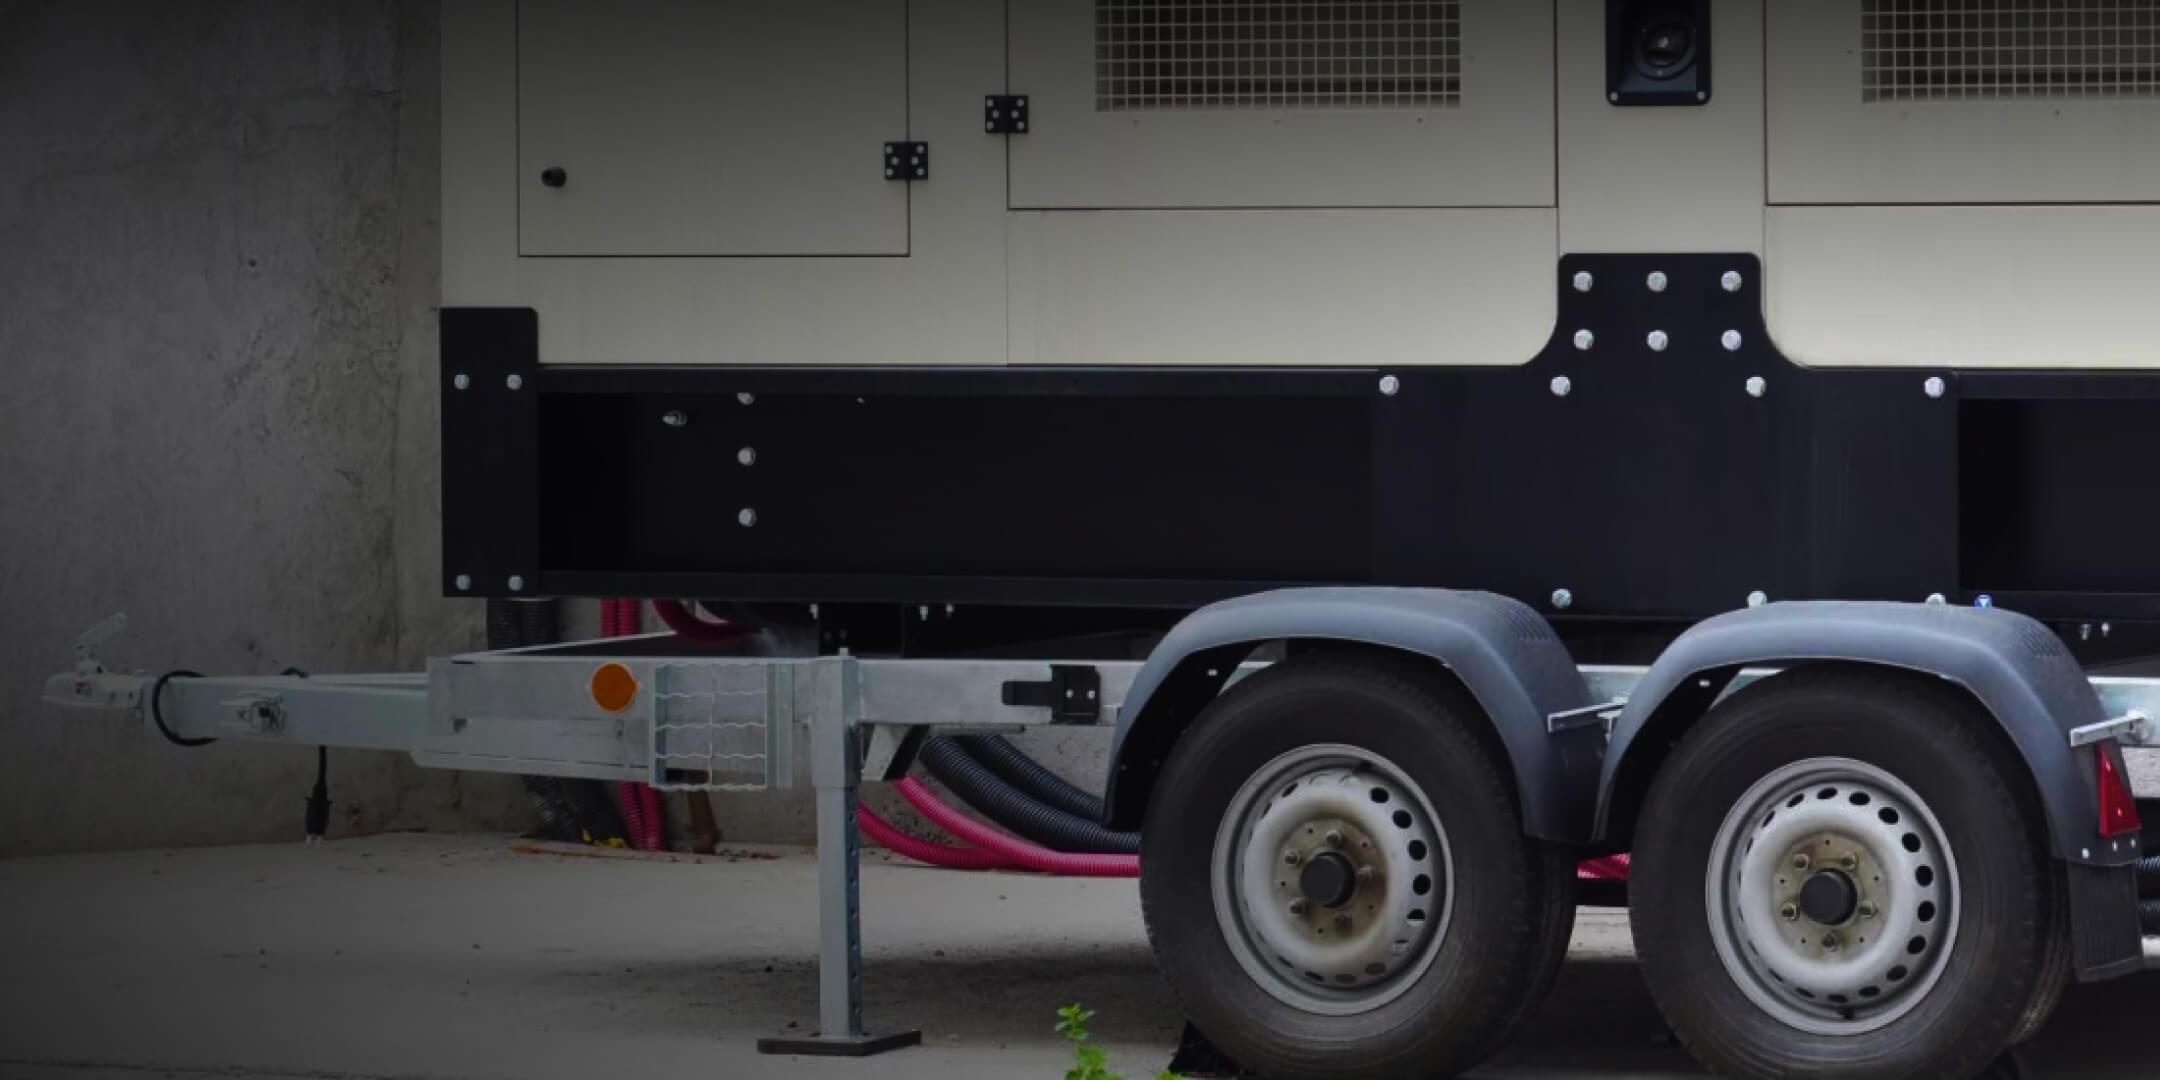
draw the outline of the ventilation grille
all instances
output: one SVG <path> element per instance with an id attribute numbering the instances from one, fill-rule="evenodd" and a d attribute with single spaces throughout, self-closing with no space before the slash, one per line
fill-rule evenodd
<path id="1" fill-rule="evenodd" d="M 1868 102 L 2160 96 L 2160 1 L 2141 0 L 1862 0 L 1863 100 Z"/>
<path id="2" fill-rule="evenodd" d="M 1460 103 L 1461 61 L 1460 3 L 1286 3 L 1174 2 L 1167 0 L 1096 0 L 1096 106 L 1099 111 L 1216 109 L 1367 109 L 1456 107 Z"/>

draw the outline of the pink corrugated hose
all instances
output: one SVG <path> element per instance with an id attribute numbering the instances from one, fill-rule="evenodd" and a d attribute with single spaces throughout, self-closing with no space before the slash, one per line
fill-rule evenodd
<path id="1" fill-rule="evenodd" d="M 1056 852 L 1017 840 L 965 816 L 937 799 L 918 779 L 908 777 L 895 782 L 894 787 L 923 816 L 962 842 L 1010 860 L 1013 868 L 1063 876 L 1108 877 L 1138 877 L 1138 857 L 1129 855 L 1082 854 Z"/>
<path id="2" fill-rule="evenodd" d="M 990 852 L 974 848 L 936 844 L 915 837 L 891 825 L 868 807 L 858 805 L 858 827 L 874 842 L 906 858 L 941 868 L 961 870 L 987 870 L 1016 869 L 1004 859 Z"/>

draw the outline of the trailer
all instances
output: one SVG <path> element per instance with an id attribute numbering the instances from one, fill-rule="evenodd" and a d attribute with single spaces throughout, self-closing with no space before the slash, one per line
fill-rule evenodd
<path id="1" fill-rule="evenodd" d="M 413 676 L 147 677 L 104 671 L 88 642 L 49 699 L 136 711 L 165 734 L 400 749 L 426 765 L 694 786 L 815 787 L 821 876 L 821 1031 L 773 1050 L 868 1054 L 911 1038 L 863 1026 L 855 889 L 857 788 L 904 775 L 927 731 L 1114 723 L 1103 823 L 1140 833 L 1140 894 L 1162 970 L 1199 1033 L 1264 1076 L 1453 1075 L 1482 1061 L 1535 1008 L 1566 955 L 1581 858 L 1631 853 L 1626 899 L 1645 981 L 1673 1030 L 1708 1067 L 1729 1077 L 1973 1075 L 2036 1033 L 2068 984 L 2142 971 L 2160 944 L 2141 908 L 2142 827 L 2122 748 L 2160 745 L 2160 680 L 2107 671 L 2160 653 L 2151 431 L 2160 429 L 2160 338 L 2150 329 L 2151 251 L 2160 250 L 2160 4 L 2138 0 L 1458 0 L 1375 3 L 835 0 L 774 4 L 460 0 L 443 10 L 442 586 L 445 596 L 696 598 L 782 643 L 776 656 L 726 655 L 671 634 L 445 657 Z"/>

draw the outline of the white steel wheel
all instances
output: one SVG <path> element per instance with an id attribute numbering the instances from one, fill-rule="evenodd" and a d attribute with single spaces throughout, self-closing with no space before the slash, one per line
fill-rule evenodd
<path id="1" fill-rule="evenodd" d="M 1957 930 L 1956 863 L 1933 812 L 1902 782 L 1876 766 L 1843 757 L 1795 762 L 1759 780 L 1728 813 L 1713 844 L 1705 881 L 1712 939 L 1728 973 L 1757 1006 L 1801 1031 L 1847 1036 L 1874 1030 L 1909 1012 L 1941 975 Z"/>
<path id="2" fill-rule="evenodd" d="M 1233 686 L 1200 714 L 1178 740 L 1152 787 L 1142 832 L 1140 892 L 1149 935 L 1164 975 L 1192 1023 L 1231 1060 L 1262 1075 L 1340 1080 L 1455 1075 L 1475 1065 L 1517 1029 L 1546 990 L 1566 949 L 1572 923 L 1572 860 L 1567 850 L 1525 836 L 1505 757 L 1472 699 L 1431 665 L 1367 654 L 1327 653 L 1292 658 Z"/>
<path id="3" fill-rule="evenodd" d="M 1276 998 L 1313 1014 L 1338 1015 L 1374 1009 L 1394 999 L 1430 964 L 1445 930 L 1454 880 L 1447 837 L 1423 791 L 1394 765 L 1369 750 L 1341 744 L 1318 744 L 1289 750 L 1254 773 L 1235 794 L 1217 832 L 1212 887 L 1216 915 L 1233 952 L 1249 976 Z"/>
<path id="4" fill-rule="evenodd" d="M 1894 1076 L 1973 1076 L 1997 1060 L 2014 1039 L 2043 1020 L 2060 967 L 2059 881 L 2028 772 L 1991 717 L 1946 683 L 1900 673 L 1822 664 L 1751 684 L 1712 708 L 1662 763 L 1634 826 L 1630 919 L 1645 981 L 1675 1034 L 1718 1075 L 1769 1080 L 1800 1076 L 1837 1080 Z"/>

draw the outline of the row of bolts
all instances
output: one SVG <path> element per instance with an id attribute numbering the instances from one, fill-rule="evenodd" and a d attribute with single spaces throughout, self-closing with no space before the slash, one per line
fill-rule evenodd
<path id="1" fill-rule="evenodd" d="M 1726 293 L 1737 293 L 1745 281 L 1739 271 L 1727 270 L 1720 276 L 1720 285 Z M 1720 343 L 1727 352 L 1737 352 L 1743 344 L 1743 335 L 1737 329 L 1728 329 L 1721 334 Z M 1668 275 L 1662 271 L 1651 271 L 1645 279 L 1646 286 L 1652 293 L 1663 293 L 1669 285 Z M 1670 337 L 1665 331 L 1654 329 L 1647 335 L 1646 344 L 1654 352 L 1663 352 L 1669 347 Z M 1595 345 L 1596 337 L 1590 329 L 1576 330 L 1571 340 L 1578 351 L 1588 351 Z M 1759 376 L 1751 376 L 1743 384 L 1749 397 L 1761 398 L 1767 393 L 1767 381 Z M 1573 275 L 1572 284 L 1576 292 L 1589 293 L 1596 280 L 1589 271 L 1579 271 Z M 1947 388 L 1942 378 L 1931 376 L 1923 381 L 1923 391 L 1931 398 L 1940 398 Z M 1567 376 L 1555 376 L 1548 385 L 1553 396 L 1565 397 L 1572 391 L 1572 382 Z M 1380 380 L 1380 390 L 1385 395 L 1392 396 L 1399 392 L 1400 384 L 1398 377 L 1387 375 Z"/>

